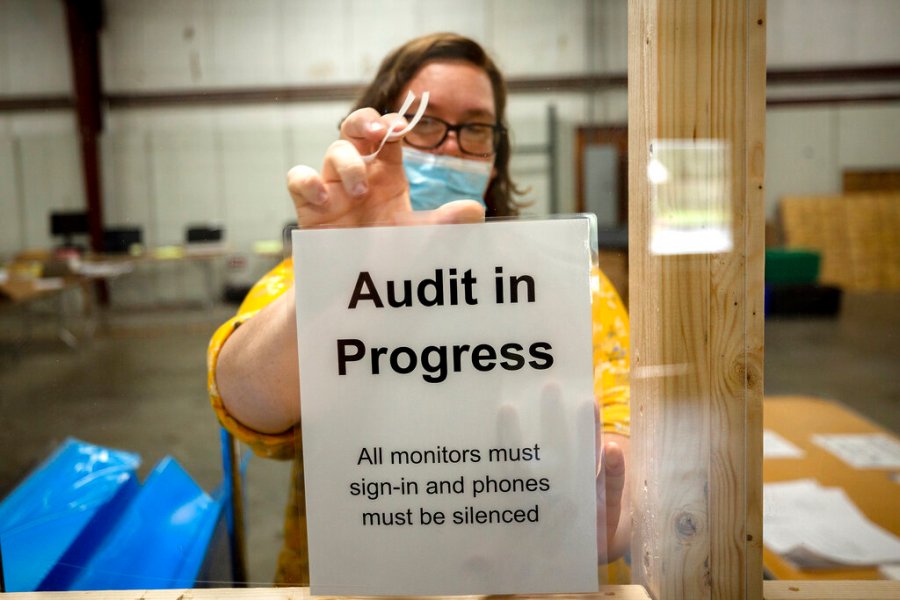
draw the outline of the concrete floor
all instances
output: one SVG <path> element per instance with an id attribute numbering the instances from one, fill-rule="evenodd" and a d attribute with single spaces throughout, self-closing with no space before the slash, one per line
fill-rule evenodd
<path id="1" fill-rule="evenodd" d="M 143 457 L 142 478 L 165 454 L 175 457 L 204 489 L 213 490 L 222 480 L 218 427 L 209 408 L 205 388 L 205 349 L 214 328 L 231 314 L 233 307 L 223 305 L 203 308 L 130 311 L 112 310 L 103 314 L 95 334 L 73 350 L 56 337 L 56 322 L 36 322 L 27 341 L 23 336 L 20 314 L 0 310 L 0 410 L 5 424 L 0 429 L 0 497 L 4 496 L 67 436 L 139 453 Z M 809 394 L 839 400 L 871 419 L 900 434 L 900 379 L 897 375 L 900 359 L 900 294 L 848 295 L 839 319 L 769 319 L 766 324 L 766 394 Z M 255 458 L 249 462 L 247 487 L 248 576 L 253 584 L 267 585 L 272 579 L 278 549 L 289 476 L 289 464 Z"/>
<path id="2" fill-rule="evenodd" d="M 766 321 L 765 390 L 767 395 L 786 394 L 805 394 L 838 400 L 863 415 L 900 435 L 900 294 L 881 293 L 877 294 L 844 294 L 840 316 L 836 319 L 770 319 Z"/>

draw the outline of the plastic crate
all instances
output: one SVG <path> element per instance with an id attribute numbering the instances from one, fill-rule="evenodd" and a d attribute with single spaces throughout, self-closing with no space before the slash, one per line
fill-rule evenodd
<path id="1" fill-rule="evenodd" d="M 765 280 L 767 284 L 816 284 L 819 280 L 821 256 L 818 252 L 811 250 L 779 248 L 771 248 L 766 250 L 765 259 Z"/>

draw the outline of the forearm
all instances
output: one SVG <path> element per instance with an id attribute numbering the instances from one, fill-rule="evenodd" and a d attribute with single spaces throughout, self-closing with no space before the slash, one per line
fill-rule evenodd
<path id="1" fill-rule="evenodd" d="M 216 367 L 216 383 L 225 408 L 236 419 L 246 426 L 262 433 L 281 433 L 299 422 L 300 412 L 299 378 L 294 287 L 292 287 L 235 330 L 222 347 Z"/>

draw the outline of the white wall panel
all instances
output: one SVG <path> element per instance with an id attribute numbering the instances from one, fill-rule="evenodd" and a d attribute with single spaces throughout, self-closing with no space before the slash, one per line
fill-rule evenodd
<path id="1" fill-rule="evenodd" d="M 283 81 L 283 68 L 280 61 L 283 47 L 282 0 L 256 0 L 249 2 L 242 0 L 217 0 L 211 7 L 213 11 L 211 18 L 211 55 L 209 63 L 209 80 L 216 86 L 232 87 L 240 85 L 277 85 Z"/>
<path id="2" fill-rule="evenodd" d="M 285 82 L 293 84 L 309 84 L 318 82 L 357 81 L 357 75 L 352 72 L 348 41 L 350 33 L 344 26 L 344 16 L 347 10 L 348 0 L 339 0 L 323 3 L 319 0 L 284 1 L 282 8 L 281 38 L 284 44 L 279 59 L 283 66 Z"/>
<path id="3" fill-rule="evenodd" d="M 84 210 L 84 195 L 76 136 L 72 134 L 60 133 L 48 133 L 20 137 L 22 185 L 22 194 L 24 206 L 24 233 L 22 241 L 24 247 L 49 247 L 60 241 L 51 239 L 49 228 L 49 213 L 54 210 Z"/>
<path id="4" fill-rule="evenodd" d="M 224 219 L 222 200 L 223 186 L 221 180 L 222 173 L 220 139 L 216 132 L 208 128 L 192 127 L 180 131 L 166 130 L 157 130 L 152 133 L 152 146 L 153 216 L 150 243 L 156 245 L 180 244 L 184 242 L 186 225 L 194 224 L 220 224 Z"/>
<path id="5" fill-rule="evenodd" d="M 479 40 L 489 47 L 491 42 L 487 19 L 489 2 L 485 0 L 432 0 L 428 2 L 420 2 L 416 5 L 417 13 L 416 24 L 417 34 L 422 34 L 441 31 L 453 32 Z"/>
<path id="6" fill-rule="evenodd" d="M 38 113 L 19 113 L 0 119 L 0 211 L 0 254 L 12 254 L 24 248 L 48 246 L 53 243 L 49 233 L 49 212 L 56 209 L 83 210 L 84 198 L 79 150 L 72 116 L 66 112 L 42 112 Z"/>
<path id="7" fill-rule="evenodd" d="M 107 224 L 134 224 L 144 227 L 144 241 L 149 247 L 183 243 L 186 225 L 197 223 L 221 223 L 224 218 L 221 176 L 221 152 L 214 113 L 204 108 L 186 109 L 151 109 L 115 111 L 109 119 L 104 149 L 110 161 L 104 174 L 105 190 L 105 211 Z M 112 219 L 122 219 L 123 223 L 117 223 Z"/>
<path id="8" fill-rule="evenodd" d="M 351 102 L 296 104 L 285 107 L 284 116 L 287 135 L 285 174 L 290 167 L 300 164 L 311 166 L 317 170 L 321 168 L 322 159 L 329 145 L 338 138 L 340 121 L 347 116 L 352 106 Z"/>
<path id="9" fill-rule="evenodd" d="M 627 94 L 626 90 L 617 88 L 599 92 L 595 92 L 588 101 L 588 113 L 586 116 L 586 122 L 592 124 L 608 124 L 623 125 L 627 123 Z"/>
<path id="10" fill-rule="evenodd" d="M 5 256 L 12 255 L 23 247 L 22 232 L 22 221 L 23 217 L 20 194 L 17 188 L 19 184 L 18 166 L 19 162 L 18 140 L 6 135 L 0 135 L 0 216 L 0 261 Z"/>
<path id="11" fill-rule="evenodd" d="M 284 158 L 285 136 L 279 129 L 270 128 L 263 130 L 228 130 L 222 132 L 223 172 L 223 191 L 226 208 L 225 229 L 226 240 L 233 248 L 250 249 L 255 241 L 280 239 L 281 230 L 288 220 L 284 214 L 290 215 L 291 202 L 285 187 L 285 171 L 281 168 Z"/>
<path id="12" fill-rule="evenodd" d="M 67 110 L 55 111 L 16 112 L 11 114 L 7 121 L 6 132 L 10 135 L 18 137 L 26 137 L 34 135 L 51 134 L 69 134 L 74 136 L 77 131 L 74 114 Z"/>
<path id="13" fill-rule="evenodd" d="M 839 194 L 842 190 L 842 174 L 845 169 L 896 168 L 900 161 L 900 105 L 894 105 L 815 108 L 775 108 L 767 111 L 766 184 L 767 217 L 774 218 L 777 214 L 777 205 L 784 195 Z"/>
<path id="14" fill-rule="evenodd" d="M 498 0 L 490 4 L 491 38 L 501 66 L 508 76 L 525 75 L 556 75 L 584 72 L 586 60 L 585 32 L 586 26 L 585 4 L 581 2 L 548 2 L 544 0 Z"/>
<path id="15" fill-rule="evenodd" d="M 255 241 L 279 238 L 282 226 L 293 218 L 293 208 L 286 190 L 286 173 L 294 164 L 308 164 L 318 170 L 324 152 L 337 135 L 337 124 L 348 109 L 347 102 L 301 105 L 157 110 L 153 109 L 116 111 L 109 124 L 110 133 L 103 137 L 107 168 L 104 172 L 106 223 L 138 225 L 144 228 L 146 244 L 153 246 L 182 243 L 186 225 L 193 223 L 211 222 L 225 226 L 227 241 L 236 252 L 248 252 Z"/>
<path id="16" fill-rule="evenodd" d="M 416 30 L 416 20 L 417 8 L 425 4 L 414 0 L 380 0 L 376 2 L 369 0 L 349 0 L 342 24 L 346 28 L 348 36 L 345 40 L 351 62 L 351 76 L 358 81 L 367 80 L 373 76 L 385 55 L 406 40 L 423 32 Z"/>
<path id="17" fill-rule="evenodd" d="M 111 227 L 126 226 L 142 228 L 145 244 L 149 241 L 149 226 L 153 222 L 154 200 L 151 164 L 151 137 L 148 131 L 122 129 L 112 133 L 106 134 L 103 138 L 104 224 Z"/>
<path id="18" fill-rule="evenodd" d="M 104 84 L 107 91 L 175 89 L 212 86 L 216 83 L 211 76 L 212 20 L 208 3 L 199 1 L 161 0 L 145 0 L 138 2 L 127 0 L 109 0 L 105 3 L 108 26 L 102 31 L 101 44 L 104 61 Z"/>
<path id="19" fill-rule="evenodd" d="M 585 40 L 587 7 L 603 24 L 613 41 L 598 37 L 605 48 L 616 47 L 616 52 L 599 52 L 604 62 L 623 63 L 625 31 L 618 24 L 625 11 L 622 1 L 595 3 L 574 0 L 557 4 L 542 0 L 465 0 L 430 2 L 411 0 L 267 0 L 250 3 L 234 0 L 149 0 L 138 3 L 127 0 L 108 0 L 107 5 L 109 27 L 104 30 L 104 63 L 108 89 L 114 91 L 295 83 L 316 83 L 365 80 L 373 74 L 385 54 L 407 39 L 431 31 L 448 30 L 474 36 L 496 51 L 499 61 L 512 73 L 563 73 L 582 72 L 588 59 Z"/>
<path id="20" fill-rule="evenodd" d="M 100 42 L 100 50 L 104 91 L 113 92 L 125 89 L 139 89 L 148 85 L 147 81 L 148 75 L 146 61 L 147 42 L 146 27 L 142 22 L 143 13 L 146 9 L 144 3 L 127 3 L 120 0 L 109 0 L 105 3 L 106 9 L 106 26 L 101 33 Z"/>
<path id="21" fill-rule="evenodd" d="M 71 90 L 72 84 L 64 6 L 60 0 L 1 0 L 0 5 L 0 95 L 66 94 Z"/>
<path id="22" fill-rule="evenodd" d="M 627 69 L 627 0 L 586 0 L 587 6 L 593 17 L 593 25 L 586 35 L 591 37 L 588 41 L 589 54 L 587 71 L 606 73 L 625 73 Z"/>
<path id="23" fill-rule="evenodd" d="M 525 191 L 524 195 L 518 196 L 517 200 L 525 204 L 522 209 L 521 214 L 543 216 L 549 213 L 549 203 L 550 193 L 549 180 L 547 176 L 548 166 L 546 155 L 516 155 L 509 166 L 512 179 L 519 187 Z"/>
<path id="24" fill-rule="evenodd" d="M 770 66 L 798 66 L 879 63 L 896 63 L 900 54 L 900 9 L 896 0 L 768 0 L 767 61 Z"/>
<path id="25" fill-rule="evenodd" d="M 857 6 L 857 12 L 854 16 L 854 22 L 857 33 L 856 48 L 856 56 L 859 60 L 867 62 L 896 64 L 900 57 L 900 8 L 896 0 L 868 0 L 871 4 Z"/>
<path id="26" fill-rule="evenodd" d="M 848 106 L 838 108 L 838 161 L 842 171 L 846 168 L 898 168 L 900 164 L 900 104 L 895 103 L 891 105 Z"/>
<path id="27" fill-rule="evenodd" d="M 825 194 L 840 192 L 840 177 L 837 161 L 837 114 L 835 108 L 793 108 L 789 109 L 775 109 L 767 111 L 766 138 L 766 212 L 769 218 L 776 216 L 778 204 L 781 198 L 788 195 Z"/>

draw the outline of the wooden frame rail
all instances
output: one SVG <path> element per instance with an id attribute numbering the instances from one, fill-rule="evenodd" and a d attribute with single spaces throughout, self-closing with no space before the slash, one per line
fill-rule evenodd
<path id="1" fill-rule="evenodd" d="M 755 599 L 762 597 L 761 514 L 764 222 L 763 204 L 765 85 L 765 0 L 731 0 L 714 4 L 700 0 L 630 0 L 629 5 L 629 213 L 630 311 L 632 327 L 632 491 L 634 534 L 632 549 L 633 581 L 644 585 L 653 598 Z M 725 146 L 730 184 L 725 187 L 732 217 L 733 250 L 726 252 L 659 255 L 649 250 L 653 233 L 652 189 L 648 172 L 651 144 L 662 140 L 687 145 L 709 141 Z M 690 201 L 673 189 L 665 202 Z"/>
<path id="2" fill-rule="evenodd" d="M 277 597 L 283 600 L 341 600 L 334 596 L 312 596 L 307 588 L 255 588 L 233 589 L 212 588 L 208 589 L 115 590 L 111 591 L 14 593 L 4 595 L 11 600 L 78 600 L 82 599 L 103 600 L 205 600 L 210 599 L 259 600 Z M 766 581 L 763 585 L 763 599 L 769 600 L 855 600 L 863 598 L 870 600 L 894 600 L 900 596 L 900 581 L 861 581 L 857 582 L 845 581 L 820 582 L 796 581 Z M 650 597 L 640 585 L 618 585 L 614 586 L 603 586 L 599 592 L 594 594 L 559 595 L 541 596 L 549 600 L 646 600 Z M 454 596 L 450 597 L 430 597 L 436 600 L 489 600 L 493 596 Z M 509 600 L 526 600 L 528 596 L 503 596 Z"/>

